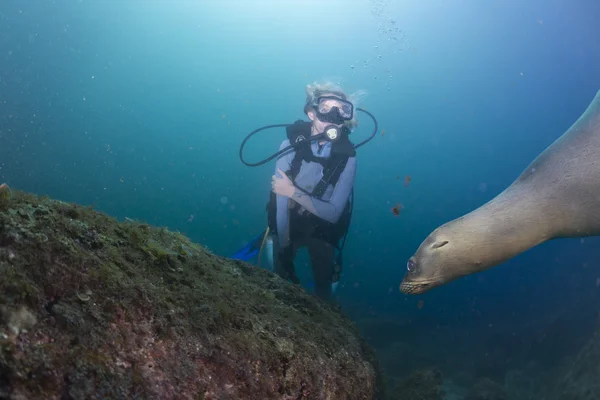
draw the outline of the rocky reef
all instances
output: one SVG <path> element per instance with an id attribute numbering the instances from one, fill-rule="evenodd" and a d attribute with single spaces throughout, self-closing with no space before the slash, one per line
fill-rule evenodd
<path id="1" fill-rule="evenodd" d="M 552 391 L 554 395 L 554 400 L 595 400 L 600 399 L 600 330 L 598 330 L 574 359 L 570 362 L 563 375 L 558 381 L 556 388 Z"/>
<path id="2" fill-rule="evenodd" d="M 442 389 L 443 381 L 442 373 L 437 368 L 428 368 L 414 371 L 409 375 L 398 382 L 390 392 L 391 399 L 396 400 L 441 400 L 445 397 Z"/>
<path id="3" fill-rule="evenodd" d="M 93 209 L 20 192 L 11 192 L 5 187 L 0 198 L 0 398 L 15 399 L 145 399 L 383 399 L 383 383 L 372 351 L 361 338 L 352 322 L 335 307 L 321 302 L 296 285 L 290 284 L 267 271 L 217 256 L 180 234 L 131 220 L 120 222 Z"/>
<path id="4" fill-rule="evenodd" d="M 497 383 L 487 378 L 483 378 L 477 382 L 470 390 L 464 400 L 508 400 L 508 395 L 504 387 Z"/>

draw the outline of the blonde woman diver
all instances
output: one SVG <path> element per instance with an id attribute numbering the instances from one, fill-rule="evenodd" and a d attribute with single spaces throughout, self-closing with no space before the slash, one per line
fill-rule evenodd
<path id="1" fill-rule="evenodd" d="M 245 164 L 251 166 L 261 165 L 273 158 L 277 158 L 270 197 L 267 207 L 268 230 L 248 247 L 255 250 L 261 248 L 267 259 L 272 258 L 274 272 L 293 283 L 300 283 L 295 270 L 294 261 L 297 251 L 304 246 L 308 249 L 316 295 L 325 301 L 329 300 L 337 284 L 341 270 L 341 253 L 351 219 L 353 191 L 357 164 L 356 148 L 372 139 L 377 130 L 376 120 L 368 111 L 354 107 L 360 93 L 349 95 L 340 87 L 330 83 L 315 83 L 307 86 L 304 112 L 310 121 L 299 120 L 286 127 L 287 139 L 282 142 L 276 154 L 259 163 L 251 164 L 244 161 L 241 154 L 245 141 L 257 131 L 283 125 L 272 125 L 255 130 L 243 141 L 239 156 Z M 367 113 L 375 123 L 375 129 L 370 138 L 355 146 L 348 136 L 357 125 L 356 110 Z M 247 259 L 241 255 L 232 258 Z"/>

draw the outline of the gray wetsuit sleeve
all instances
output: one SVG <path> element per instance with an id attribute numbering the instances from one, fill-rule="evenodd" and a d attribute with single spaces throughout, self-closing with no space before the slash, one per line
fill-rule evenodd
<path id="1" fill-rule="evenodd" d="M 327 201 L 323 201 L 308 195 L 298 189 L 292 198 L 310 212 L 323 219 L 332 223 L 336 223 L 339 219 L 349 199 L 354 183 L 356 168 L 356 157 L 350 157 L 335 186 L 331 198 Z"/>

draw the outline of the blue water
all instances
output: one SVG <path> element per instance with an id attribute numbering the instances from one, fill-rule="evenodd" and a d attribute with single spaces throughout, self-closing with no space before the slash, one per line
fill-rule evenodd
<path id="1" fill-rule="evenodd" d="M 118 218 L 128 217 L 179 230 L 219 254 L 230 254 L 265 228 L 265 208 L 274 164 L 248 169 L 238 159 L 239 144 L 248 132 L 265 124 L 288 123 L 303 117 L 304 86 L 316 80 L 332 79 L 351 91 L 363 89 L 369 93 L 359 105 L 376 114 L 381 131 L 371 143 L 359 149 L 353 222 L 344 255 L 345 268 L 338 296 L 348 313 L 359 322 L 367 318 L 400 321 L 405 328 L 389 333 L 388 342 L 370 339 L 383 350 L 395 340 L 411 343 L 414 349 L 434 350 L 439 358 L 422 360 L 406 354 L 396 365 L 399 375 L 421 364 L 453 365 L 459 359 L 473 370 L 498 376 L 531 360 L 550 366 L 575 351 L 598 321 L 599 238 L 563 240 L 547 243 L 493 269 L 458 281 L 416 298 L 398 292 L 406 261 L 432 229 L 485 203 L 509 185 L 542 150 L 560 136 L 582 113 L 600 87 L 600 5 L 594 0 L 575 0 L 482 2 L 477 0 L 402 2 L 393 1 L 237 0 L 205 1 L 3 1 L 0 5 L 0 181 L 19 189 L 92 206 Z M 246 157 L 254 162 L 273 153 L 284 138 L 284 131 L 265 131 L 248 145 Z M 352 139 L 366 138 L 372 126 L 364 116 Z M 310 275 L 305 254 L 296 262 L 302 279 L 309 285 Z M 404 205 L 399 217 L 390 210 L 397 203 Z M 408 187 L 403 184 L 405 175 L 412 177 Z"/>

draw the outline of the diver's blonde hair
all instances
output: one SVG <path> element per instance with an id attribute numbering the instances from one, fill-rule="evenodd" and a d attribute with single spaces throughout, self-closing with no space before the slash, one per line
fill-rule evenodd
<path id="1" fill-rule="evenodd" d="M 304 109 L 305 114 L 312 110 L 316 104 L 317 98 L 324 95 L 331 94 L 338 96 L 344 100 L 350 101 L 354 106 L 354 112 L 352 120 L 346 121 L 345 124 L 348 128 L 352 130 L 358 125 L 357 114 L 356 110 L 358 101 L 367 93 L 363 90 L 360 90 L 349 95 L 345 92 L 341 86 L 329 81 L 324 81 L 320 82 L 314 82 L 306 86 L 306 99 Z"/>

